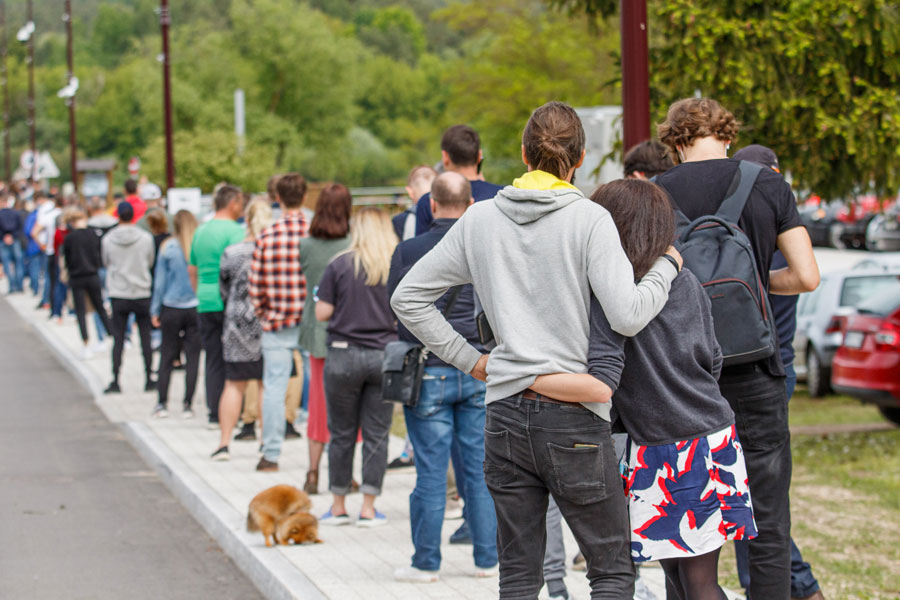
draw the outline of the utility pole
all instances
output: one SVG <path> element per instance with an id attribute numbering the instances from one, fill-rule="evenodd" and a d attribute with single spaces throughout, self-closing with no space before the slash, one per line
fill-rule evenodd
<path id="1" fill-rule="evenodd" d="M 650 138 L 649 78 L 648 59 L 647 17 L 646 0 L 620 0 L 621 22 L 622 88 L 622 99 L 624 123 L 624 148 L 626 152 L 635 145 Z"/>
<path id="2" fill-rule="evenodd" d="M 5 8 L 5 1 L 0 0 L 0 29 L 2 29 L 2 46 L 0 46 L 0 83 L 2 83 L 4 100 L 3 117 L 3 136 L 5 171 L 5 181 L 9 187 L 12 178 L 11 165 L 9 123 L 10 115 L 10 106 L 8 86 L 7 59 L 8 48 L 7 47 L 7 26 Z"/>
<path id="3" fill-rule="evenodd" d="M 27 40 L 28 46 L 28 58 L 27 58 L 29 74 L 28 116 L 28 122 L 30 129 L 30 147 L 32 154 L 32 166 L 30 180 L 33 185 L 35 182 L 38 163 L 38 158 L 36 146 L 35 101 L 34 74 L 34 38 L 33 13 L 33 0 L 27 0 L 27 25 L 32 30 Z"/>
<path id="4" fill-rule="evenodd" d="M 165 141 L 166 147 L 166 188 L 170 189 L 175 187 L 175 175 L 172 132 L 172 119 L 170 77 L 169 34 L 170 17 L 168 4 L 168 0 L 161 0 L 160 11 L 160 20 L 162 39 L 163 84 L 164 102 Z"/>
<path id="5" fill-rule="evenodd" d="M 76 188 L 76 195 L 78 191 L 77 151 L 76 134 L 75 89 L 73 89 L 70 97 L 65 98 L 69 108 L 70 150 L 71 172 L 72 180 Z M 65 0 L 65 9 L 64 20 L 66 25 L 67 35 L 67 66 L 68 70 L 67 79 L 67 89 L 70 89 L 75 81 L 74 75 L 73 56 L 73 43 L 72 24 L 71 1 Z"/>

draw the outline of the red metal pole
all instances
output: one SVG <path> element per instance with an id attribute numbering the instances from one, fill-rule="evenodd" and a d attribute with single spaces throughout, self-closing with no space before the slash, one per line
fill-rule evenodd
<path id="1" fill-rule="evenodd" d="M 67 99 L 69 109 L 71 174 L 72 180 L 76 187 L 76 195 L 78 195 L 77 158 L 75 95 L 71 97 Z M 66 23 L 67 37 L 67 65 L 68 69 L 67 86 L 71 83 L 74 73 L 73 44 L 72 23 L 71 4 L 70 0 L 65 0 L 65 12 L 64 19 Z"/>
<path id="2" fill-rule="evenodd" d="M 646 0 L 621 0 L 622 97 L 624 128 L 624 148 L 626 152 L 635 145 L 650 138 L 649 80 Z"/>
<path id="3" fill-rule="evenodd" d="M 35 184 L 35 176 L 37 171 L 38 159 L 36 148 L 35 99 L 34 76 L 34 42 L 35 32 L 32 32 L 28 40 L 28 56 L 27 60 L 29 69 L 28 119 L 28 123 L 30 128 L 30 146 L 32 153 L 32 168 L 30 176 L 30 181 Z M 32 0 L 28 0 L 27 5 L 27 23 L 33 22 L 33 4 Z"/>
<path id="4" fill-rule="evenodd" d="M 0 28 L 2 28 L 2 49 L 0 49 L 0 55 L 2 55 L 2 62 L 0 62 L 0 80 L 2 83 L 4 99 L 3 120 L 4 129 L 3 134 L 5 165 L 5 180 L 7 185 L 11 185 L 12 174 L 11 167 L 10 142 L 9 128 L 10 108 L 8 85 L 7 58 L 8 49 L 7 46 L 7 26 L 5 10 L 5 1 L 0 1 Z"/>
<path id="5" fill-rule="evenodd" d="M 175 187 L 175 175 L 172 130 L 172 118 L 170 76 L 169 43 L 168 35 L 169 31 L 170 19 L 168 4 L 168 0 L 161 0 L 160 13 L 163 53 L 163 80 L 164 102 L 164 113 L 166 153 L 166 185 L 167 189 Z"/>

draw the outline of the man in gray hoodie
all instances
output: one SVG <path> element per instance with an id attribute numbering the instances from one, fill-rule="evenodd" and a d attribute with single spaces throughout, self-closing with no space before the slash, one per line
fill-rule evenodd
<path id="1" fill-rule="evenodd" d="M 154 260 L 155 250 L 152 236 L 134 225 L 134 210 L 128 202 L 118 204 L 119 225 L 107 233 L 102 239 L 101 255 L 103 264 L 107 270 L 106 283 L 112 309 L 112 333 L 114 337 L 113 356 L 113 379 L 104 393 L 120 393 L 119 378 L 126 326 L 130 314 L 134 314 L 140 336 L 145 368 L 145 391 L 156 390 L 156 382 L 152 380 L 152 353 L 150 337 L 150 309 L 152 289 L 151 268 Z"/>
<path id="2" fill-rule="evenodd" d="M 586 397 L 581 404 L 542 396 L 529 389 L 539 374 L 586 373 L 591 294 L 596 296 L 614 330 L 630 337 L 642 329 L 665 305 L 670 285 L 680 267 L 678 252 L 659 258 L 650 272 L 637 285 L 608 211 L 586 199 L 569 181 L 584 157 L 584 132 L 576 113 L 564 103 L 551 102 L 535 110 L 523 134 L 523 160 L 530 171 L 499 192 L 493 200 L 473 205 L 431 252 L 413 266 L 392 297 L 392 307 L 403 324 L 438 357 L 464 372 L 487 381 L 484 474 L 497 511 L 500 570 L 500 598 L 536 598 L 541 587 L 548 491 L 553 496 L 585 553 L 593 598 L 632 598 L 634 581 L 627 516 L 610 433 L 609 397 Z M 473 282 L 498 345 L 487 357 L 454 330 L 433 304 L 449 287 Z"/>

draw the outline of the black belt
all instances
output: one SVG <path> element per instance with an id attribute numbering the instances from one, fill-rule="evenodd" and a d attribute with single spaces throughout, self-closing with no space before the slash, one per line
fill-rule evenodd
<path id="1" fill-rule="evenodd" d="M 522 399 L 527 400 L 557 404 L 567 406 L 582 406 L 578 403 L 561 401 L 550 397 L 539 394 L 529 389 L 527 389 L 520 394 Z"/>

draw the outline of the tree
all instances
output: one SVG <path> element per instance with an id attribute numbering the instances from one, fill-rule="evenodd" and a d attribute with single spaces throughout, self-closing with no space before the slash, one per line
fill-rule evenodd
<path id="1" fill-rule="evenodd" d="M 426 43 L 424 30 L 422 25 L 411 10 L 398 6 L 393 6 L 376 10 L 361 10 L 356 17 L 356 34 L 361 42 L 396 60 L 415 66 L 425 49 Z"/>
<path id="2" fill-rule="evenodd" d="M 550 100 L 565 101 L 574 106 L 588 106 L 619 103 L 619 95 L 616 87 L 604 85 L 615 75 L 613 51 L 619 44 L 618 31 L 601 23 L 598 35 L 590 32 L 582 20 L 575 20 L 543 8 L 539 1 L 501 0 L 486 0 L 478 2 L 456 3 L 437 14 L 451 26 L 465 33 L 467 38 L 462 57 L 454 63 L 447 77 L 451 90 L 448 118 L 444 125 L 460 122 L 468 123 L 479 131 L 485 148 L 485 166 L 488 178 L 497 181 L 509 181 L 522 172 L 520 145 L 522 129 L 535 108 Z M 496 22 L 503 22 L 505 27 L 497 28 Z"/>
<path id="3" fill-rule="evenodd" d="M 668 102 L 698 90 L 720 101 L 743 122 L 740 144 L 759 143 L 772 147 L 800 186 L 828 198 L 843 198 L 873 187 L 876 193 L 895 195 L 900 184 L 900 54 L 900 13 L 895 2 L 884 0 L 784 0 L 762 3 L 747 0 L 725 3 L 708 0 L 669 0 L 657 3 L 654 22 L 663 39 L 652 55 L 653 82 L 658 91 L 657 112 L 661 117 Z"/>

